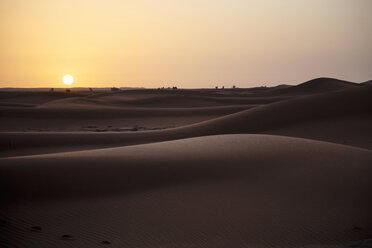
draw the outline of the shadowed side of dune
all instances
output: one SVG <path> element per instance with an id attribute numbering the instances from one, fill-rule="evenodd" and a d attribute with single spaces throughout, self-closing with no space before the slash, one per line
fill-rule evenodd
<path id="1" fill-rule="evenodd" d="M 24 91 L 20 91 L 8 92 L 0 91 L 0 106 L 23 106 L 21 105 L 30 106 L 35 106 L 55 100 L 68 98 L 75 97 L 80 97 L 89 94 L 85 92 L 79 93 L 54 92 L 38 92 Z"/>
<path id="2" fill-rule="evenodd" d="M 372 80 L 369 80 L 367 81 L 360 83 L 363 85 L 372 85 Z"/>
<path id="3" fill-rule="evenodd" d="M 26 156 L 0 159 L 2 191 L 10 190 L 16 197 L 19 190 L 20 198 L 36 199 L 38 195 L 46 197 L 64 197 L 76 194 L 81 195 L 102 192 L 106 193 L 118 191 L 128 191 L 128 188 L 149 184 L 153 188 L 152 181 L 167 182 L 167 178 L 182 182 L 176 175 L 184 176 L 192 181 L 197 179 L 197 174 L 215 176 L 221 173 L 228 178 L 229 171 L 235 174 L 252 166 L 257 169 L 262 170 L 267 169 L 254 159 L 258 158 L 263 161 L 273 161 L 283 157 L 299 164 L 304 163 L 306 157 L 312 157 L 312 153 L 319 149 L 325 156 L 330 151 L 329 160 L 341 161 L 336 155 L 342 156 L 341 151 L 352 154 L 353 159 L 355 154 L 365 154 L 361 161 L 371 161 L 371 153 L 366 150 L 324 142 L 295 138 L 267 135 L 238 134 L 234 135 L 222 135 L 192 138 L 150 144 L 85 151 Z M 266 163 L 274 168 L 279 165 L 272 163 Z M 328 159 L 319 155 L 319 161 Z M 195 175 L 188 174 L 193 171 Z M 316 168 L 320 165 L 312 165 Z M 8 193 L 3 195 L 12 196 Z M 119 187 L 121 183 L 124 187 Z"/>
<path id="4" fill-rule="evenodd" d="M 320 120 L 330 120 L 340 118 L 353 119 L 370 122 L 372 107 L 371 97 L 372 93 L 372 87 L 367 86 L 357 88 L 322 94 L 308 96 L 257 107 L 211 120 L 183 127 L 157 131 L 151 131 L 132 133 L 65 133 L 61 134 L 55 133 L 0 133 L 0 143 L 3 155 L 5 153 L 9 156 L 13 154 L 30 154 L 40 152 L 59 151 L 63 151 L 94 148 L 137 144 L 208 135 L 236 133 L 260 133 L 271 132 L 274 130 Z M 371 147 L 371 142 L 367 134 L 363 140 L 359 141 L 352 141 L 351 145 L 359 145 L 365 147 Z M 332 137 L 325 137 L 325 140 L 332 141 Z M 349 130 L 352 134 L 354 131 L 361 132 L 361 130 L 354 130 Z M 344 143 L 348 145 L 347 138 Z M 322 137 L 317 137 L 317 139 L 322 139 Z"/>
<path id="5" fill-rule="evenodd" d="M 290 94 L 311 94 L 328 92 L 351 88 L 360 87 L 360 85 L 359 84 L 346 81 L 332 78 L 316 78 L 292 87 L 279 88 L 268 91 L 272 94 L 273 93 L 281 95 Z"/>
<path id="6" fill-rule="evenodd" d="M 143 96 L 136 99 L 131 96 L 129 97 L 125 95 L 108 94 L 98 98 L 86 97 L 81 97 L 65 99 L 61 99 L 45 103 L 38 106 L 40 108 L 71 108 L 92 107 L 97 108 L 108 107 L 140 107 L 163 108 L 185 108 L 208 107 L 218 106 L 235 105 L 260 104 L 266 104 L 291 98 L 287 96 L 278 96 L 256 97 L 254 95 L 249 97 L 241 96 L 234 94 L 230 95 L 230 94 L 214 96 L 204 95 L 195 95 L 182 94 L 183 90 L 178 94 L 167 95 L 161 94 L 157 95 L 155 90 L 152 95 Z"/>
<path id="7" fill-rule="evenodd" d="M 0 131 L 3 132 L 30 132 L 28 131 L 71 132 L 86 131 L 93 132 L 98 130 L 109 131 L 119 131 L 124 128 L 133 127 L 144 130 L 161 129 L 186 125 L 215 118 L 255 107 L 254 105 L 235 105 L 233 106 L 223 106 L 192 108 L 115 108 L 110 107 L 102 108 L 59 108 L 55 109 L 47 108 L 0 108 L 0 115 L 2 119 L 0 123 Z"/>
<path id="8" fill-rule="evenodd" d="M 231 106 L 222 106 L 189 108 L 134 108 L 130 107 L 126 108 L 83 108 L 32 108 L 34 109 L 20 107 L 16 108 L 7 107 L 0 108 L 1 117 L 5 120 L 13 118 L 22 118 L 29 119 L 30 122 L 40 120 L 42 121 L 55 119 L 60 120 L 65 119 L 69 119 L 72 121 L 75 119 L 106 119 L 142 117 L 162 117 L 182 115 L 186 116 L 191 115 L 225 115 L 248 109 L 256 105 L 235 105 Z"/>
<path id="9" fill-rule="evenodd" d="M 13 225 L 2 229 L 8 233 L 2 242 L 11 246 L 44 247 L 60 247 L 61 241 L 55 238 L 61 230 L 67 231 L 74 236 L 74 245 L 85 247 L 94 245 L 97 237 L 103 237 L 117 246 L 144 247 L 169 247 L 181 244 L 193 247 L 213 247 L 219 244 L 225 247 L 234 247 L 238 244 L 248 244 L 253 247 L 270 247 L 276 246 L 295 247 L 306 244 L 339 242 L 367 238 L 372 227 L 371 196 L 372 155 L 370 151 L 328 143 L 302 139 L 264 135 L 243 135 L 239 134 L 202 137 L 135 146 L 78 152 L 0 159 L 0 191 L 6 204 L 1 206 L 0 216 Z M 25 223 L 34 223 L 42 226 L 47 234 L 34 237 L 36 233 L 20 231 Z M 353 230 L 356 224 L 362 231 Z"/>
<path id="10" fill-rule="evenodd" d="M 205 128 L 209 125 L 209 130 L 218 130 L 224 132 L 231 130 L 242 132 L 250 132 L 274 129 L 282 126 L 291 125 L 312 120 L 316 120 L 328 118 L 335 116 L 341 116 L 357 114 L 368 114 L 372 112 L 372 100 L 370 96 L 372 95 L 372 87 L 360 87 L 353 89 L 302 97 L 258 107 L 205 122 L 193 125 L 195 128 Z"/>

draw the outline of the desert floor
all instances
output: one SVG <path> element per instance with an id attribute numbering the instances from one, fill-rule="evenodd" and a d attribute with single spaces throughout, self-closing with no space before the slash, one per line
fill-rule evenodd
<path id="1" fill-rule="evenodd" d="M 0 247 L 162 247 L 250 247 L 254 248 L 283 247 L 372 247 L 372 204 L 372 86 L 368 84 L 357 84 L 329 78 L 319 78 L 294 86 L 261 87 L 246 89 L 180 89 L 176 90 L 140 89 L 114 91 L 74 89 L 70 92 L 41 90 L 0 89 Z"/>

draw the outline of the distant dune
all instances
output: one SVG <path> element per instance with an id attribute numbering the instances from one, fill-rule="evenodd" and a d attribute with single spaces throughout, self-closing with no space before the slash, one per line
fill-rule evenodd
<path id="1" fill-rule="evenodd" d="M 275 91 L 273 91 L 274 93 L 281 94 L 308 94 L 321 93 L 325 92 L 338 90 L 356 87 L 360 86 L 359 85 L 359 84 L 341 80 L 329 78 L 317 78 L 292 87 L 279 88 Z"/>
<path id="2" fill-rule="evenodd" d="M 140 107 L 163 108 L 179 108 L 206 107 L 217 106 L 236 105 L 259 104 L 265 104 L 283 100 L 289 98 L 284 96 L 272 97 L 256 97 L 252 96 L 248 98 L 245 96 L 227 94 L 223 95 L 217 95 L 212 91 L 202 91 L 194 90 L 195 95 L 188 94 L 187 92 L 181 90 L 177 91 L 164 91 L 164 93 L 159 91 L 151 91 L 149 95 L 144 92 L 139 91 L 138 94 L 132 94 L 135 92 L 127 92 L 123 91 L 112 94 L 105 94 L 93 95 L 85 97 L 70 98 L 47 102 L 38 106 L 40 108 L 61 108 L 92 107 L 96 108 L 103 107 Z"/>
<path id="3" fill-rule="evenodd" d="M 83 94 L 74 93 L 56 92 L 49 92 L 19 91 L 21 92 L 16 91 L 8 92 L 4 91 L 0 91 L 0 106 L 8 106 L 25 105 L 30 107 L 39 105 L 40 104 L 58 99 L 82 96 Z"/>
<path id="4" fill-rule="evenodd" d="M 9 247 L 168 247 L 355 247 L 355 243 L 345 246 L 338 246 L 372 237 L 372 150 L 372 87 L 367 83 L 357 84 L 331 78 L 318 78 L 295 86 L 259 87 L 248 89 L 151 90 L 144 89 L 92 92 L 30 92 L 24 91 L 0 92 L 0 191 L 2 198 L 0 209 L 0 246 Z"/>
<path id="5" fill-rule="evenodd" d="M 216 116 L 226 114 L 225 116 L 203 121 L 195 124 L 157 131 L 122 133 L 107 132 L 103 133 L 87 133 L 67 132 L 61 133 L 51 132 L 35 133 L 31 132 L 23 133 L 12 132 L 0 133 L 0 145 L 3 150 L 0 154 L 32 154 L 42 152 L 44 148 L 54 151 L 66 151 L 80 149 L 107 147 L 114 145 L 129 145 L 209 135 L 237 133 L 272 133 L 280 135 L 280 130 L 284 130 L 282 134 L 316 139 L 368 148 L 372 148 L 371 136 L 365 134 L 371 133 L 372 113 L 371 97 L 372 87 L 364 86 L 332 92 L 294 98 L 289 100 L 259 106 L 251 108 L 242 106 L 232 107 L 225 109 L 218 108 L 212 109 L 207 108 L 188 110 L 166 110 L 162 111 L 137 109 L 138 113 L 132 110 L 115 110 L 116 114 L 122 111 L 128 119 L 130 115 L 137 120 L 141 115 L 147 118 L 152 116 L 157 119 L 165 115 L 179 116 L 186 119 L 193 113 L 202 117 L 206 115 L 208 111 Z M 64 112 L 43 110 L 42 113 L 38 108 L 33 117 L 40 116 L 45 120 L 45 114 L 49 112 L 49 122 L 58 124 L 62 118 L 56 118 L 55 114 L 60 113 L 64 117 Z M 103 118 L 114 113 L 111 109 L 107 114 L 101 112 L 77 110 L 72 117 L 90 115 L 93 119 L 96 113 Z M 22 116 L 23 109 L 19 115 L 16 111 L 6 110 L 5 115 L 13 115 L 16 120 Z M 316 126 L 316 130 L 311 130 L 311 122 Z M 308 125 L 302 132 L 298 127 Z M 230 115 L 227 111 L 233 112 L 238 112 Z"/>
<path id="6" fill-rule="evenodd" d="M 367 81 L 360 84 L 367 85 L 372 85 L 372 80 Z"/>

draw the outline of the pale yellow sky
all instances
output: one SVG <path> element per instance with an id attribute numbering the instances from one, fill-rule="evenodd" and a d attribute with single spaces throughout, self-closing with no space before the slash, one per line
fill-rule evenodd
<path id="1" fill-rule="evenodd" d="M 217 85 L 247 87 L 260 85 L 295 84 L 320 76 L 332 77 L 359 82 L 372 79 L 372 1 L 368 0 L 185 0 L 138 0 L 134 1 L 112 0 L 0 0 L 0 87 L 63 87 L 62 78 L 66 73 L 75 77 L 74 87 L 102 87 L 106 86 L 153 87 L 176 85 L 180 87 L 213 87 Z"/>

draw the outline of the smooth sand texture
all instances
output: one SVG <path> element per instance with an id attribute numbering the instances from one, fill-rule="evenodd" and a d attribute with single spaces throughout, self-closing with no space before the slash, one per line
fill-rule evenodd
<path id="1" fill-rule="evenodd" d="M 256 107 L 246 106 L 246 110 L 212 119 L 195 124 L 157 131 L 135 132 L 106 132 L 102 133 L 92 132 L 41 132 L 0 132 L 0 145 L 2 149 L 0 155 L 7 156 L 33 154 L 109 147 L 115 145 L 130 145 L 200 136 L 235 133 L 270 133 L 315 139 L 351 145 L 371 149 L 372 145 L 371 129 L 372 115 L 372 86 L 360 86 L 355 88 L 324 93 L 307 96 L 301 96 L 269 104 L 257 105 Z M 138 120 L 142 118 L 159 119 L 165 120 L 170 119 L 178 111 L 167 109 L 159 112 L 139 109 L 133 118 Z M 189 121 L 193 113 L 199 114 L 199 118 L 208 118 L 208 108 L 198 108 L 189 111 L 182 109 L 177 117 Z M 49 120 L 44 119 L 42 112 L 39 118 L 34 119 L 55 125 L 59 123 L 52 114 Z M 321 125 L 317 124 L 315 131 L 308 132 L 309 128 L 299 129 L 297 128 L 313 122 L 322 123 Z M 6 118 L 10 123 L 15 122 L 20 123 L 18 120 L 19 116 L 6 109 L 3 114 L 17 116 L 15 120 L 11 117 Z M 222 107 L 216 107 L 210 112 L 223 115 Z M 223 111 L 236 111 L 243 106 L 232 106 Z M 91 110 L 80 116 L 92 114 Z M 104 114 L 98 121 L 105 119 Z M 160 112 L 165 119 L 159 117 Z M 61 121 L 60 125 L 65 124 Z M 123 110 L 125 114 L 129 113 Z M 93 121 L 88 123 L 92 125 Z M 337 125 L 332 127 L 333 123 Z M 169 116 L 165 117 L 168 112 Z M 174 124 L 171 120 L 169 123 Z"/>
<path id="2" fill-rule="evenodd" d="M 293 87 L 283 88 L 279 88 L 272 91 L 273 92 L 279 94 L 277 93 L 284 94 L 306 94 L 321 93 L 327 91 L 332 91 L 344 89 L 348 89 L 359 86 L 358 84 L 336 79 L 328 78 L 320 78 L 316 79 L 310 80 L 299 85 Z"/>
<path id="3" fill-rule="evenodd" d="M 44 92 L 39 96 L 51 95 L 49 100 L 33 97 L 39 93 L 0 93 L 0 102 L 8 102 L 0 108 L 0 189 L 2 200 L 0 207 L 0 247 L 331 247 L 335 245 L 343 247 L 351 241 L 372 238 L 372 136 L 372 88 L 368 84 L 360 85 L 332 79 L 321 78 L 296 86 L 225 90 L 179 90 L 175 91 L 141 90 L 96 93 L 76 92 L 71 99 L 66 93 Z M 109 129 L 136 125 L 148 128 L 137 131 L 113 131 Z M 21 96 L 31 94 L 31 98 Z M 158 127 L 162 130 L 151 130 Z"/>
<path id="4" fill-rule="evenodd" d="M 249 245 L 253 247 L 295 247 L 315 242 L 325 243 L 367 238 L 371 231 L 353 231 L 354 226 L 370 227 L 372 223 L 372 205 L 371 196 L 372 153 L 366 150 L 322 142 L 278 136 L 254 135 L 219 135 L 135 146 L 76 152 L 2 159 L 2 171 L 1 189 L 8 189 L 1 193 L 12 202 L 32 201 L 29 205 L 18 204 L 17 211 L 11 205 L 1 213 L 13 217 L 7 221 L 15 223 L 9 228 L 14 240 L 20 240 L 27 244 L 31 241 L 39 247 L 66 245 L 56 238 L 61 233 L 70 233 L 76 240 L 66 246 L 84 245 L 88 247 L 99 247 L 100 238 L 109 239 L 114 247 L 170 247 L 174 246 L 197 247 L 211 246 L 226 247 Z M 33 225 L 41 225 L 45 230 L 41 235 L 23 230 Z"/>

